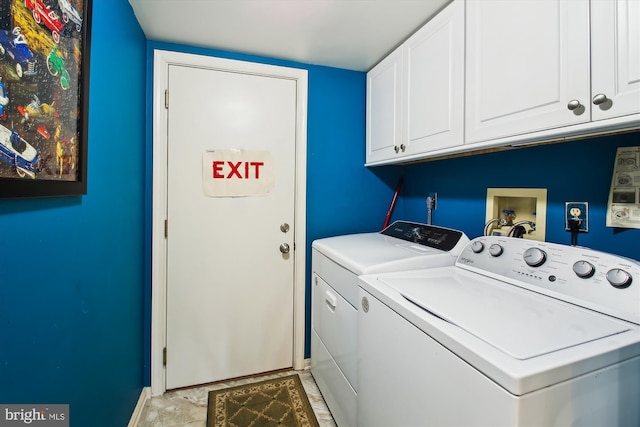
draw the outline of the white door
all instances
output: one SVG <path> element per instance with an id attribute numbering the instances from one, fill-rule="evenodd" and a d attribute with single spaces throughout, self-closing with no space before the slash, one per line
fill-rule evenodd
<path id="1" fill-rule="evenodd" d="M 166 271 L 166 388 L 170 389 L 280 369 L 293 366 L 294 270 L 293 258 L 296 127 L 296 80 L 262 75 L 174 65 L 168 68 L 167 207 L 168 229 Z M 271 179 L 273 185 L 259 188 L 257 194 L 253 191 L 261 179 Z M 213 190 L 205 190 L 214 177 L 218 180 Z"/>
<path id="2" fill-rule="evenodd" d="M 402 55 L 402 51 L 399 47 L 367 73 L 366 129 L 366 163 L 374 163 L 392 159 L 404 155 L 404 147 L 401 149 L 401 95 Z"/>
<path id="3" fill-rule="evenodd" d="M 570 125 L 589 122 L 591 117 L 588 102 L 590 91 L 589 42 L 589 1 L 539 0 L 513 1 L 501 0 L 466 1 L 467 10 L 466 57 L 466 117 L 465 140 L 470 143 Z M 572 110 L 572 101 L 579 101 L 582 106 Z"/>
<path id="4" fill-rule="evenodd" d="M 592 104 L 592 117 L 593 121 L 634 114 L 640 112 L 640 24 L 640 2 L 636 0 L 593 0 L 591 4 L 592 97 L 584 101 Z"/>
<path id="5" fill-rule="evenodd" d="M 404 102 L 402 138 L 406 146 L 406 155 L 412 155 L 462 145 L 464 140 L 464 1 L 454 1 L 404 43 L 404 73 L 403 96 Z"/>

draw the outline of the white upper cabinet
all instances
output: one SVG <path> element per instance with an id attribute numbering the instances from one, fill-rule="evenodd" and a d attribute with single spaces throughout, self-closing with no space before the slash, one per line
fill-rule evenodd
<path id="1" fill-rule="evenodd" d="M 466 83 L 466 142 L 471 143 L 586 122 L 590 121 L 590 115 L 583 105 L 590 95 L 589 58 L 589 5 L 587 0 L 484 0 L 467 2 Z M 573 111 L 567 107 L 573 101 L 582 102 Z"/>
<path id="2" fill-rule="evenodd" d="M 462 145 L 464 141 L 464 0 L 455 0 L 367 74 L 367 142 L 366 161 L 367 165 L 390 163 L 414 158 L 434 150 Z"/>
<path id="3" fill-rule="evenodd" d="M 455 0 L 367 74 L 367 166 L 397 163 L 517 145 L 555 141 L 640 129 L 640 0 Z"/>
<path id="4" fill-rule="evenodd" d="M 592 105 L 592 120 L 598 120 L 624 116 L 640 112 L 640 0 L 591 0 L 591 42 L 592 58 L 591 62 L 592 82 L 592 91 L 590 101 Z"/>
<path id="5" fill-rule="evenodd" d="M 392 158 L 401 152 L 401 128 L 400 124 L 401 106 L 401 83 L 402 61 L 401 50 L 397 49 L 367 73 L 366 129 L 366 163 L 382 161 Z M 402 150 L 406 149 L 403 145 Z"/>
<path id="6" fill-rule="evenodd" d="M 640 4 L 637 0 L 483 0 L 467 2 L 466 83 L 466 114 L 465 143 L 472 143 L 493 140 L 521 135 L 525 139 L 547 140 L 570 135 L 591 134 L 639 126 L 640 96 Z"/>
<path id="7" fill-rule="evenodd" d="M 464 144 L 464 1 L 455 1 L 445 9 L 404 43 L 403 48 L 404 69 L 403 99 L 402 140 L 406 147 L 405 155 L 413 155 Z"/>

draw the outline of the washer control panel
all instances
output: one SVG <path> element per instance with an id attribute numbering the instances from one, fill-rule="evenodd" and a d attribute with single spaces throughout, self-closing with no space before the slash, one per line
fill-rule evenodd
<path id="1" fill-rule="evenodd" d="M 471 271 L 505 282 L 566 301 L 635 323 L 640 325 L 640 262 L 631 259 L 576 246 L 572 246 L 499 236 L 483 236 L 472 240 L 457 258 L 456 266 Z"/>

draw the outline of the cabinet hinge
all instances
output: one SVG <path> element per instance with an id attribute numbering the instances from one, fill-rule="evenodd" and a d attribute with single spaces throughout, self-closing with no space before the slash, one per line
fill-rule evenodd
<path id="1" fill-rule="evenodd" d="M 163 349 L 163 366 L 166 366 L 167 364 L 167 349 L 165 346 Z"/>
<path id="2" fill-rule="evenodd" d="M 169 96 L 168 89 L 166 89 L 165 92 L 165 109 L 168 109 L 169 105 Z"/>
<path id="3" fill-rule="evenodd" d="M 164 237 L 167 238 L 168 238 L 168 221 L 166 218 L 164 221 Z"/>

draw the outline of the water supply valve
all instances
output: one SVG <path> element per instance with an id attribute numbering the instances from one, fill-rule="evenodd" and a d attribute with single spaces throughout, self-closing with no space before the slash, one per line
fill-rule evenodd
<path id="1" fill-rule="evenodd" d="M 512 226 L 513 224 L 513 220 L 515 219 L 516 215 L 515 210 L 506 209 L 502 211 L 504 217 L 500 222 L 500 226 Z"/>

